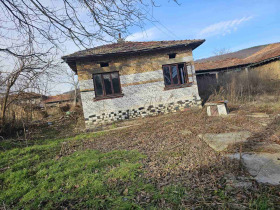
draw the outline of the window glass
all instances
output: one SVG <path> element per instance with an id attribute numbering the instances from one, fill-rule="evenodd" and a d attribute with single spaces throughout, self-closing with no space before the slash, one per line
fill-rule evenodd
<path id="1" fill-rule="evenodd" d="M 113 88 L 115 94 L 122 92 L 120 90 L 120 85 L 118 73 L 113 73 L 111 74 L 112 78 Z"/>
<path id="2" fill-rule="evenodd" d="M 101 75 L 95 75 L 94 77 L 94 81 L 96 90 L 95 91 L 97 96 L 102 96 L 103 94 L 102 84 Z"/>
<path id="3" fill-rule="evenodd" d="M 112 88 L 111 83 L 110 74 L 104 74 L 103 76 L 105 88 L 106 95 L 108 95 L 112 94 Z"/>
<path id="4" fill-rule="evenodd" d="M 173 84 L 178 84 L 178 79 L 177 66 L 171 66 L 171 70 L 172 76 Z"/>
<path id="5" fill-rule="evenodd" d="M 171 80 L 170 76 L 169 67 L 168 66 L 164 66 L 163 69 L 164 79 L 165 85 L 171 85 Z"/>
<path id="6" fill-rule="evenodd" d="M 107 95 L 110 95 L 110 99 L 115 94 L 120 94 L 121 92 L 121 86 L 118 72 L 113 72 L 111 73 L 106 73 L 93 75 L 93 79 L 95 88 L 95 96 L 102 99 L 104 97 L 105 99 Z"/>
<path id="7" fill-rule="evenodd" d="M 186 72 L 184 70 L 184 64 L 180 64 L 178 65 L 179 71 L 180 83 L 182 84 L 186 83 Z"/>
<path id="8" fill-rule="evenodd" d="M 189 67 L 191 71 L 191 66 L 188 66 L 184 63 L 178 63 L 180 64 L 176 64 L 164 65 L 163 68 L 164 81 L 166 86 L 178 86 L 178 85 L 187 83 L 189 82 L 188 73 Z M 170 87 L 172 88 L 174 87 Z"/>

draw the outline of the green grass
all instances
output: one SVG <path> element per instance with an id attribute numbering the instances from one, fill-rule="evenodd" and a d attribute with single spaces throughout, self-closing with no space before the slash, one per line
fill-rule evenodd
<path id="1" fill-rule="evenodd" d="M 58 159 L 56 157 L 61 148 L 61 143 L 67 141 L 77 142 L 82 139 L 89 139 L 93 140 L 104 133 L 89 133 L 79 135 L 73 138 L 41 141 L 37 145 L 21 148 L 15 148 L 0 152 L 0 168 L 5 170 L 0 173 L 0 202 L 7 207 L 18 209 L 23 207 L 27 209 L 32 209 L 45 208 L 49 209 L 60 208 L 109 208 L 126 209 L 155 206 L 156 199 L 149 204 L 143 204 L 140 206 L 136 203 L 134 198 L 141 192 L 145 192 L 157 197 L 161 196 L 154 185 L 148 183 L 142 176 L 143 173 L 141 161 L 145 156 L 136 151 L 115 151 L 104 153 L 94 150 L 77 151 L 68 156 L 64 156 Z"/>
<path id="2" fill-rule="evenodd" d="M 176 185 L 174 186 L 173 185 L 165 187 L 163 193 L 161 195 L 167 202 L 172 204 L 174 207 L 179 208 L 180 205 L 183 198 L 187 196 L 186 188 L 185 188 L 181 186 Z"/>
<path id="3" fill-rule="evenodd" d="M 249 203 L 250 208 L 252 209 L 261 210 L 272 209 L 271 206 L 271 202 L 267 195 L 263 195 L 258 198 L 253 200 Z"/>
<path id="4" fill-rule="evenodd" d="M 64 139 L 54 139 L 34 141 L 32 146 L 24 147 L 16 147 L 5 142 L 8 146 L 4 151 L 0 151 L 0 210 L 2 205 L 9 209 L 63 209 L 67 208 L 82 209 L 159 209 L 163 207 L 173 209 L 179 209 L 183 208 L 183 203 L 189 200 L 190 197 L 201 198 L 202 192 L 195 188 L 194 190 L 185 187 L 180 183 L 169 184 L 161 188 L 156 187 L 157 180 L 144 178 L 145 172 L 143 168 L 142 160 L 147 157 L 136 151 L 113 151 L 105 153 L 94 150 L 81 150 L 59 158 L 57 158 L 63 143 L 76 144 L 83 140 L 93 141 L 100 136 L 106 134 L 103 132 L 96 133 L 87 133 Z M 268 197 L 260 196 L 256 199 L 252 199 L 249 204 L 252 209 L 265 209 L 270 206 Z M 223 203 L 231 200 L 222 189 L 215 191 L 216 199 Z"/>
<path id="5" fill-rule="evenodd" d="M 0 201 L 7 206 L 17 208 L 24 207 L 33 209 L 40 208 L 60 208 L 68 206 L 78 208 L 128 208 L 137 207 L 132 198 L 137 191 L 152 187 L 144 183 L 138 174 L 142 174 L 140 160 L 145 157 L 136 151 L 115 151 L 104 153 L 92 150 L 80 151 L 74 153 L 56 160 L 54 156 L 59 152 L 61 139 L 44 144 L 23 148 L 17 148 L 0 153 L 0 164 L 1 168 L 9 167 L 9 169 L 0 174 L 1 191 L 0 194 Z"/>

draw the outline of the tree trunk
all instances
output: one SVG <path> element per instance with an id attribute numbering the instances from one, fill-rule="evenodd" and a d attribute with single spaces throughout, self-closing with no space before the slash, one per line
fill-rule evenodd
<path id="1" fill-rule="evenodd" d="M 74 94 L 74 107 L 78 106 L 77 105 L 77 89 L 75 87 Z"/>
<path id="2" fill-rule="evenodd" d="M 2 128 L 5 124 L 5 116 L 7 107 L 7 103 L 8 99 L 11 86 L 9 85 L 7 88 L 7 90 L 5 94 L 5 96 L 3 100 L 2 108 L 1 112 L 2 110 L 1 117 L 1 126 Z"/>

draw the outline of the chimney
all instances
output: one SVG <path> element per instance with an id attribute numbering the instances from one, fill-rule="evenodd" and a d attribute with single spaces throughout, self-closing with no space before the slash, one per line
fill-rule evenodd
<path id="1" fill-rule="evenodd" d="M 121 33 L 119 33 L 119 37 L 117 41 L 119 43 L 124 43 L 126 41 L 121 37 Z"/>

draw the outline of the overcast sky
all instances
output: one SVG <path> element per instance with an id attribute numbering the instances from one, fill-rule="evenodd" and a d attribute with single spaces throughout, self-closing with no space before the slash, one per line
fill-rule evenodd
<path id="1" fill-rule="evenodd" d="M 136 41 L 168 40 L 191 39 L 206 39 L 206 42 L 196 49 L 193 53 L 195 59 L 212 56 L 215 49 L 227 48 L 232 51 L 236 51 L 241 49 L 258 45 L 266 44 L 280 41 L 280 0 L 178 0 L 179 6 L 171 0 L 156 0 L 158 7 L 153 8 L 152 12 L 149 12 L 148 18 L 154 21 L 147 21 L 144 30 L 136 27 L 130 29 L 131 34 L 125 40 Z M 71 43 L 65 47 L 65 54 L 74 52 L 79 49 Z M 98 46 L 103 43 L 97 43 Z"/>

